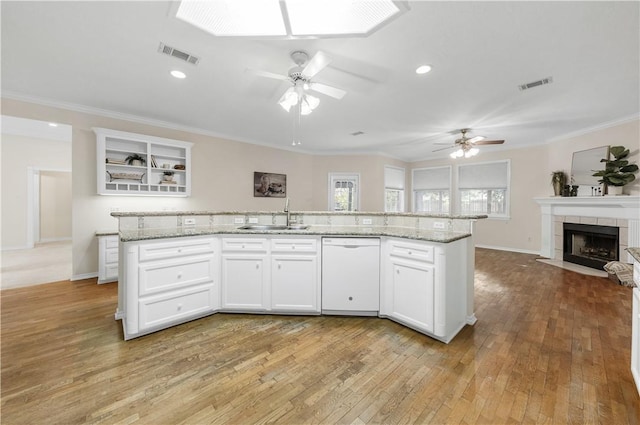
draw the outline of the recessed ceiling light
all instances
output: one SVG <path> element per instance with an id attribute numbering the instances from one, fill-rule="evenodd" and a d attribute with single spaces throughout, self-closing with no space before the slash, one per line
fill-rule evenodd
<path id="1" fill-rule="evenodd" d="M 432 68 L 428 65 L 422 65 L 417 68 L 415 72 L 418 74 L 424 74 L 430 72 Z"/>
<path id="2" fill-rule="evenodd" d="M 50 122 L 47 124 L 51 127 L 57 127 L 58 125 L 59 124 L 52 122 Z"/>
<path id="3" fill-rule="evenodd" d="M 175 70 L 173 70 L 169 73 L 174 77 L 179 79 L 183 79 L 186 78 L 186 74 L 181 71 Z"/>

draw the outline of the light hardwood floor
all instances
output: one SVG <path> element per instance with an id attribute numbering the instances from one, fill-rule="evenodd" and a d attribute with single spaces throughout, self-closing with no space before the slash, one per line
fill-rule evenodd
<path id="1" fill-rule="evenodd" d="M 218 314 L 127 342 L 123 341 L 120 323 L 112 319 L 116 304 L 116 284 L 96 285 L 94 280 L 65 282 L 1 291 L 2 345 L 1 424 L 75 424 L 79 423 L 162 424 L 344 423 L 367 424 L 425 423 L 446 424 L 574 423 L 637 424 L 640 420 L 640 401 L 630 372 L 631 288 L 618 286 L 605 278 L 585 276 L 535 261 L 536 256 L 478 249 L 476 280 L 476 326 L 465 328 L 448 346 L 392 322 L 375 318 L 303 317 Z"/>

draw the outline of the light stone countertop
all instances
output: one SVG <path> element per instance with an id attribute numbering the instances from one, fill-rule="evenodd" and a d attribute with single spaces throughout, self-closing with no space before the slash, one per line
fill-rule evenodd
<path id="1" fill-rule="evenodd" d="M 306 215 L 310 216 L 317 215 L 328 215 L 336 217 L 343 216 L 387 216 L 410 217 L 473 220 L 489 218 L 487 215 L 466 215 L 432 214 L 402 213 L 382 212 L 364 212 L 360 211 L 354 212 L 309 211 L 291 211 L 290 215 Z M 110 215 L 114 217 L 150 217 L 173 216 L 196 216 L 219 215 L 262 215 L 287 214 L 282 211 L 142 211 L 140 212 L 111 212 Z"/>
<path id="2" fill-rule="evenodd" d="M 242 235 L 303 235 L 349 237 L 394 237 L 442 243 L 448 243 L 469 237 L 470 233 L 446 231 L 438 231 L 403 227 L 373 226 L 369 227 L 361 226 L 337 226 L 313 225 L 303 230 L 250 230 L 238 229 L 239 225 L 215 225 L 213 226 L 203 226 L 151 229 L 125 230 L 120 232 L 121 241 L 126 242 L 181 237 L 223 234 Z"/>
<path id="3" fill-rule="evenodd" d="M 637 261 L 640 262 L 640 248 L 638 247 L 630 247 L 625 250 Z"/>

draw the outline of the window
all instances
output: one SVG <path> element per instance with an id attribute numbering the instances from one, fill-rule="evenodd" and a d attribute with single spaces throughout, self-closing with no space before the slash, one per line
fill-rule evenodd
<path id="1" fill-rule="evenodd" d="M 404 196 L 405 176 L 405 172 L 404 168 L 400 168 L 389 166 L 385 166 L 384 172 L 385 184 L 385 212 L 404 212 Z"/>
<path id="2" fill-rule="evenodd" d="M 423 212 L 435 214 L 448 214 L 450 209 L 451 166 L 439 167 L 417 169 L 412 170 L 413 210 L 413 212 Z"/>
<path id="3" fill-rule="evenodd" d="M 464 165 L 459 165 L 458 170 L 459 214 L 486 214 L 492 217 L 505 218 L 509 217 L 509 183 L 510 165 L 509 161 L 499 161 L 494 162 Z"/>
<path id="4" fill-rule="evenodd" d="M 359 208 L 359 174 L 337 174 L 329 173 L 329 211 L 357 211 Z"/>

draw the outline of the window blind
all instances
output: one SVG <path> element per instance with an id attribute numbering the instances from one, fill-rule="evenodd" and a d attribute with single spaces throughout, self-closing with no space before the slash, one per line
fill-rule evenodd
<path id="1" fill-rule="evenodd" d="M 413 190 L 448 189 L 450 188 L 451 180 L 451 167 L 448 166 L 444 167 L 440 167 L 417 169 L 413 169 L 412 184 Z"/>
<path id="2" fill-rule="evenodd" d="M 509 176 L 508 169 L 508 161 L 500 161 L 498 162 L 484 163 L 480 164 L 460 165 L 458 169 L 458 189 L 480 189 L 503 188 L 507 188 Z"/>
<path id="3" fill-rule="evenodd" d="M 405 169 L 400 168 L 385 166 L 385 188 L 403 190 L 405 186 Z"/>

